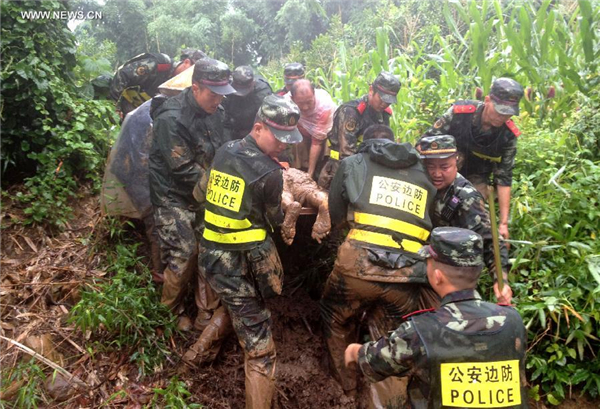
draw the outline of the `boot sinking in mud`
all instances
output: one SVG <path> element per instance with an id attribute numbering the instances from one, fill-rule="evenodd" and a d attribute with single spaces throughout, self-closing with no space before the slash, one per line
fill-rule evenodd
<path id="1" fill-rule="evenodd" d="M 210 320 L 209 324 L 205 328 L 196 342 L 183 356 L 183 361 L 191 365 L 209 364 L 215 360 L 226 337 L 233 332 L 233 329 L 230 317 L 224 306 L 220 306 L 215 312 Z"/>
<path id="2" fill-rule="evenodd" d="M 318 186 L 316 182 L 307 173 L 297 169 L 290 168 L 283 171 L 284 180 L 284 184 L 282 196 L 282 208 L 285 214 L 285 218 L 281 228 L 281 232 L 284 242 L 288 245 L 292 245 L 296 232 L 296 222 L 300 214 L 302 206 L 312 207 L 318 211 L 316 220 L 313 226 L 311 237 L 320 243 L 322 239 L 328 235 L 331 229 L 331 224 L 328 206 L 328 192 Z"/>

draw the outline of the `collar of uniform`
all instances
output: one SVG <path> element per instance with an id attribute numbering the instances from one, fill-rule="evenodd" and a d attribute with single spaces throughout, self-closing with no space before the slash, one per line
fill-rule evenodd
<path id="1" fill-rule="evenodd" d="M 203 118 L 209 116 L 211 116 L 203 109 L 202 109 L 195 99 L 193 93 L 192 87 L 189 87 L 184 90 L 186 103 L 192 108 L 195 114 Z"/>
<path id="2" fill-rule="evenodd" d="M 476 300 L 481 300 L 481 297 L 478 292 L 474 289 L 467 289 L 463 290 L 452 292 L 442 298 L 440 308 L 447 304 L 462 301 L 471 300 L 475 299 Z"/>

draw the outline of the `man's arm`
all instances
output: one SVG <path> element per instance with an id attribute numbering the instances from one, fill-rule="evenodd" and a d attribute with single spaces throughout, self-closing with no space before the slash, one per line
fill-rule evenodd
<path id="1" fill-rule="evenodd" d="M 351 344 L 346 348 L 345 359 L 347 366 L 356 361 L 364 375 L 372 382 L 378 382 L 390 376 L 402 376 L 415 365 L 421 353 L 420 350 L 422 344 L 411 323 L 406 321 L 388 337 L 383 337 L 376 341 L 367 343 L 361 346 L 360 344 Z"/>
<path id="2" fill-rule="evenodd" d="M 193 191 L 195 185 L 200 178 L 203 170 L 199 163 L 195 162 L 195 156 L 189 144 L 187 136 L 188 132 L 171 116 L 167 116 L 162 118 L 159 116 L 154 122 L 154 133 L 159 151 L 164 160 L 168 165 L 178 185 L 189 187 L 189 192 Z"/>
<path id="3" fill-rule="evenodd" d="M 510 211 L 510 205 L 512 178 L 515 158 L 517 150 L 517 138 L 511 138 L 507 146 L 502 149 L 502 158 L 500 163 L 494 171 L 494 177 L 496 182 L 499 210 L 499 232 L 505 239 L 509 239 L 508 222 Z"/>
<path id="4" fill-rule="evenodd" d="M 360 118 L 356 109 L 349 106 L 344 106 L 336 119 L 339 123 L 338 129 L 339 153 L 339 159 L 341 160 L 356 153 L 358 146 L 358 136 L 360 124 Z"/>
<path id="5" fill-rule="evenodd" d="M 321 156 L 322 150 L 323 152 L 324 141 L 315 139 L 316 138 L 311 138 L 311 144 L 309 154 L 309 158 L 308 173 L 313 180 L 315 175 L 316 166 Z"/>
<path id="6" fill-rule="evenodd" d="M 262 201 L 264 204 L 264 213 L 267 220 L 273 228 L 280 225 L 283 222 L 284 216 L 281 206 L 283 187 L 283 177 L 282 170 L 275 170 L 258 182 L 257 190 L 262 191 Z"/>

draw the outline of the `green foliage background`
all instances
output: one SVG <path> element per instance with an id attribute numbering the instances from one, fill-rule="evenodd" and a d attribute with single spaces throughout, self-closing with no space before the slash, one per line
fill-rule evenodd
<path id="1" fill-rule="evenodd" d="M 25 182 L 14 198 L 29 216 L 25 222 L 60 226 L 68 220 L 68 202 L 77 197 L 83 183 L 97 189 L 103 163 L 117 126 L 111 104 L 91 99 L 89 80 L 107 72 L 142 51 L 162 51 L 174 56 L 183 46 L 197 47 L 233 65 L 251 64 L 258 68 L 276 90 L 282 85 L 281 73 L 284 63 L 298 60 L 306 65 L 309 77 L 340 103 L 361 96 L 382 68 L 392 72 L 403 82 L 391 123 L 400 141 L 414 141 L 455 99 L 474 98 L 477 86 L 487 93 L 494 77 L 512 76 L 527 88 L 521 116 L 515 120 L 523 132 L 519 142 L 511 210 L 511 256 L 514 260 L 511 278 L 517 306 L 530 330 L 528 366 L 533 396 L 558 405 L 573 386 L 596 398 L 600 390 L 600 243 L 600 214 L 598 190 L 600 183 L 600 98 L 598 64 L 600 55 L 598 3 L 590 0 L 540 1 L 367 1 L 363 2 L 272 0 L 181 0 L 176 3 L 143 0 L 107 1 L 80 0 L 71 2 L 48 1 L 2 2 L 1 76 L 2 160 L 3 188 L 21 181 Z M 119 268 L 110 287 L 92 288 L 74 315 L 78 327 L 105 327 L 113 345 L 130 347 L 134 359 L 144 337 L 138 332 L 119 329 L 125 324 L 138 328 L 155 344 L 146 347 L 159 352 L 165 348 L 150 330 L 157 322 L 116 319 L 118 302 L 141 283 L 126 275 L 136 269 L 120 248 Z M 64 10 L 68 8 L 103 11 L 103 20 L 82 22 L 72 35 L 63 20 L 22 20 L 20 10 Z M 99 314 L 112 313 L 115 326 L 108 328 Z M 161 364 L 151 356 L 142 368 L 153 368 Z M 121 294 L 110 299 L 98 289 Z M 151 308 L 142 302 L 129 308 Z"/>

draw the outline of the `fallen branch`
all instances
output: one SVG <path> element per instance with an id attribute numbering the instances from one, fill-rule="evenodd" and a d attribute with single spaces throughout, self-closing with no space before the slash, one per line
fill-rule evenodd
<path id="1" fill-rule="evenodd" d="M 39 360 L 60 373 L 65 376 L 67 381 L 69 382 L 73 381 L 77 385 L 86 388 L 90 388 L 87 384 L 77 377 L 58 365 L 52 361 L 44 357 L 33 350 L 22 344 L 12 339 L 0 335 L 0 339 L 4 340 L 15 346 L 24 352 Z"/>

